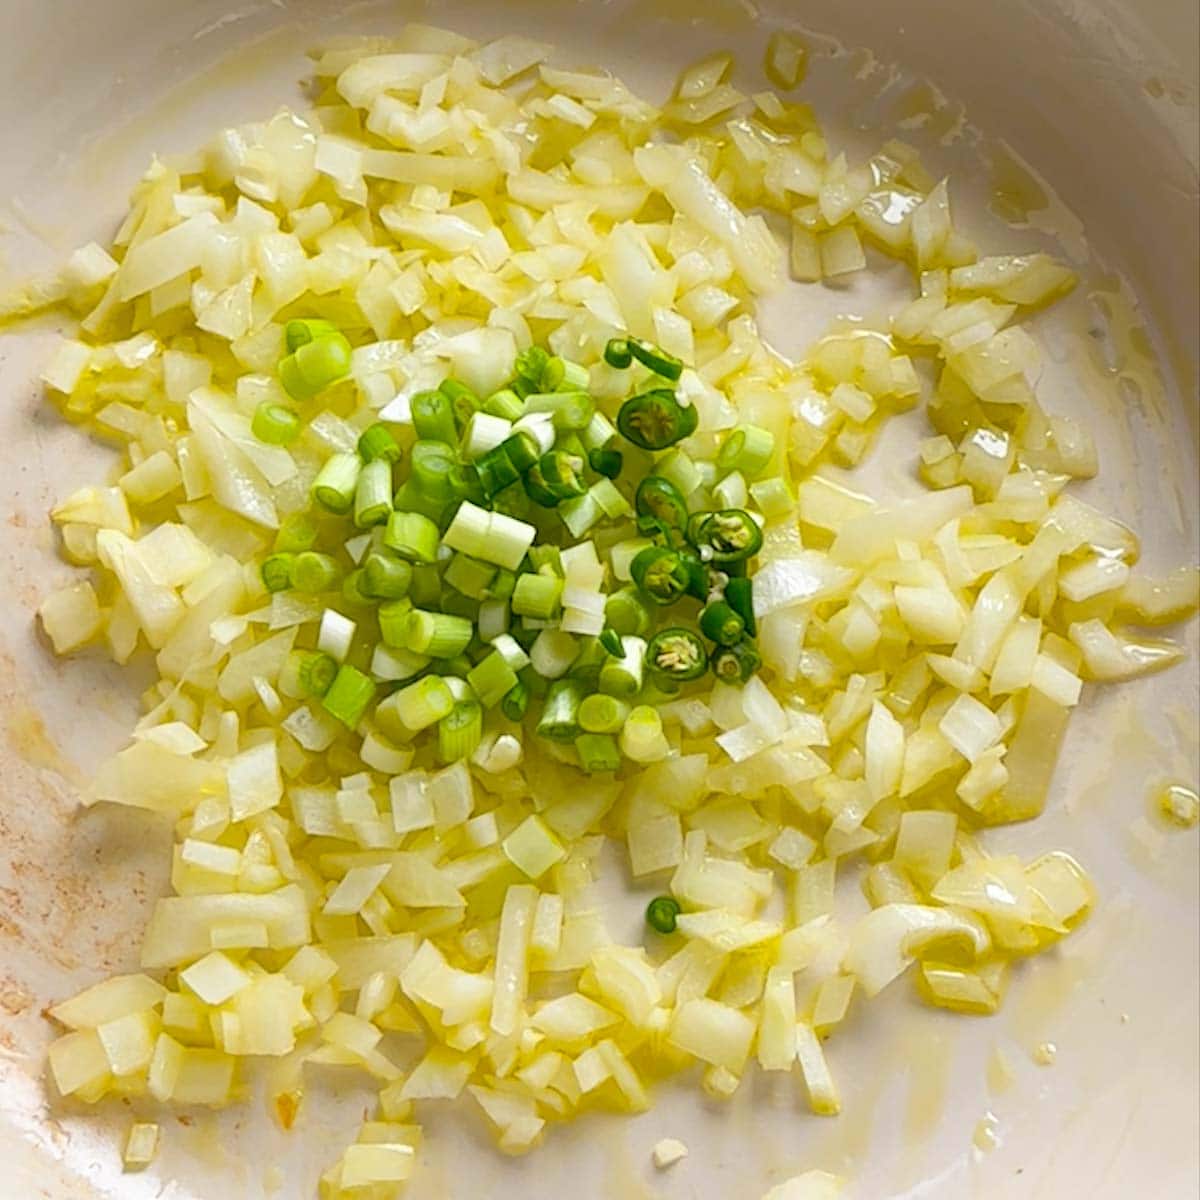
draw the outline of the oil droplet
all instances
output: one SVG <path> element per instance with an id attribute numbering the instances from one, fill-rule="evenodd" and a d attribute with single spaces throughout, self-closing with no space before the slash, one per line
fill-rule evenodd
<path id="1" fill-rule="evenodd" d="M 1040 1066 L 1053 1066 L 1056 1060 L 1057 1050 L 1056 1043 L 1046 1041 L 1038 1044 L 1033 1051 L 1033 1061 Z"/>
<path id="2" fill-rule="evenodd" d="M 1183 829 L 1195 827 L 1200 820 L 1200 797 L 1195 790 L 1180 784 L 1170 784 L 1160 791 L 1157 798 L 1157 806 L 1162 816 L 1173 826 Z"/>
<path id="3" fill-rule="evenodd" d="M 987 1153 L 995 1149 L 999 1144 L 999 1120 L 990 1110 L 975 1126 L 972 1140 L 975 1147 L 982 1153 Z"/>
<path id="4" fill-rule="evenodd" d="M 999 1094 L 1009 1089 L 1015 1081 L 1015 1074 L 1011 1063 L 1001 1048 L 996 1047 L 988 1059 L 986 1071 L 987 1084 L 992 1094 Z"/>

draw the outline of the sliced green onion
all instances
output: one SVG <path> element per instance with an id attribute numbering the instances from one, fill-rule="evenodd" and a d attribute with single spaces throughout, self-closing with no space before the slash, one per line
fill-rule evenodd
<path id="1" fill-rule="evenodd" d="M 274 593 L 289 589 L 292 585 L 292 576 L 295 556 L 291 553 L 284 552 L 273 554 L 264 559 L 260 568 L 260 575 L 264 586 L 268 592 Z"/>
<path id="2" fill-rule="evenodd" d="M 683 368 L 682 361 L 653 344 L 635 337 L 627 337 L 626 346 L 631 356 L 654 373 L 673 382 L 679 381 Z"/>
<path id="3" fill-rule="evenodd" d="M 476 460 L 475 465 L 481 490 L 486 497 L 494 497 L 521 478 L 521 473 L 510 457 L 505 443 L 486 452 Z"/>
<path id="4" fill-rule="evenodd" d="M 631 635 L 621 637 L 622 651 L 621 656 L 612 656 L 602 663 L 599 670 L 597 684 L 601 693 L 611 696 L 629 698 L 637 695 L 642 690 L 644 679 L 644 666 L 647 644 L 643 638 Z"/>
<path id="5" fill-rule="evenodd" d="M 655 612 L 649 597 L 634 586 L 627 586 L 609 595 L 605 607 L 605 620 L 618 634 L 642 636 L 648 634 L 654 624 Z"/>
<path id="6" fill-rule="evenodd" d="M 604 511 L 590 489 L 582 495 L 560 503 L 558 509 L 564 524 L 575 539 L 581 538 L 604 517 Z"/>
<path id="7" fill-rule="evenodd" d="M 670 896 L 659 896 L 649 902 L 645 914 L 647 924 L 658 933 L 666 935 L 676 932 L 677 926 L 677 919 L 681 912 L 681 907 L 676 899 Z"/>
<path id="8" fill-rule="evenodd" d="M 518 723 L 523 720 L 527 712 L 530 699 L 530 689 L 525 681 L 519 679 L 501 701 L 501 711 L 508 720 Z"/>
<path id="9" fill-rule="evenodd" d="M 380 710 L 386 705 L 407 732 L 415 733 L 434 724 L 450 713 L 455 703 L 452 692 L 445 679 L 437 675 L 429 675 L 396 692 L 381 705 Z"/>
<path id="10" fill-rule="evenodd" d="M 625 653 L 620 636 L 616 630 L 610 627 L 605 627 L 598 638 L 599 645 L 610 655 L 620 657 Z"/>
<path id="11" fill-rule="evenodd" d="M 518 575 L 511 600 L 511 609 L 514 614 L 544 620 L 550 619 L 558 609 L 564 581 L 552 575 L 531 572 Z"/>
<path id="12" fill-rule="evenodd" d="M 652 389 L 626 400 L 617 414 L 617 427 L 621 434 L 635 445 L 645 450 L 658 450 L 665 449 L 695 432 L 698 422 L 698 415 L 694 405 L 680 405 L 673 392 L 667 389 Z"/>
<path id="13" fill-rule="evenodd" d="M 315 697 L 322 697 L 328 692 L 339 671 L 339 664 L 329 655 L 319 651 L 304 652 L 299 665 L 298 680 L 305 693 Z"/>
<path id="14" fill-rule="evenodd" d="M 492 394 L 484 403 L 483 412 L 504 418 L 511 422 L 515 421 L 524 413 L 524 403 L 521 397 L 510 388 L 506 388 Z"/>
<path id="15" fill-rule="evenodd" d="M 463 427 L 480 407 L 480 401 L 471 388 L 456 380 L 448 378 L 441 383 L 439 390 L 450 400 L 456 423 L 459 428 Z"/>
<path id="16" fill-rule="evenodd" d="M 574 743 L 581 767 L 589 773 L 610 773 L 618 770 L 621 764 L 621 755 L 615 738 L 610 733 L 596 732 L 584 732 L 577 736 Z"/>
<path id="17" fill-rule="evenodd" d="M 517 685 L 518 677 L 503 655 L 498 650 L 493 650 L 468 672 L 466 679 L 482 704 L 489 708 L 501 702 L 508 693 Z"/>
<path id="18" fill-rule="evenodd" d="M 410 563 L 392 555 L 380 552 L 375 552 L 368 555 L 363 568 L 364 575 L 363 590 L 367 595 L 379 599 L 393 600 L 406 596 L 411 588 L 413 573 L 413 569 Z"/>
<path id="19" fill-rule="evenodd" d="M 546 393 L 534 393 L 525 398 L 524 414 L 549 414 L 556 429 L 578 430 L 586 428 L 595 412 L 595 401 L 584 391 L 563 391 Z"/>
<path id="20" fill-rule="evenodd" d="M 520 418 L 513 426 L 513 434 L 523 434 L 533 439 L 536 444 L 536 458 L 548 452 L 554 447 L 557 436 L 552 418 L 548 413 L 534 413 Z"/>
<path id="21" fill-rule="evenodd" d="M 561 496 L 550 488 L 544 478 L 540 463 L 536 463 L 525 472 L 523 484 L 526 493 L 533 502 L 544 508 L 555 508 L 560 504 Z"/>
<path id="22" fill-rule="evenodd" d="M 289 353 L 296 351 L 301 346 L 324 337 L 339 333 L 337 327 L 327 320 L 319 319 L 294 319 L 288 321 L 285 327 L 285 337 L 286 347 Z"/>
<path id="23" fill-rule="evenodd" d="M 438 756 L 440 761 L 447 764 L 470 757 L 478 747 L 482 739 L 482 706 L 475 700 L 465 699 L 457 702 L 448 714 L 438 722 Z"/>
<path id="24" fill-rule="evenodd" d="M 274 540 L 274 550 L 283 553 L 296 552 L 311 549 L 319 536 L 319 526 L 316 516 L 308 512 L 292 513 L 284 518 Z"/>
<path id="25" fill-rule="evenodd" d="M 469 419 L 464 429 L 461 440 L 463 457 L 473 461 L 500 446 L 509 435 L 512 428 L 512 420 L 482 412 L 476 412 Z"/>
<path id="26" fill-rule="evenodd" d="M 746 633 L 752 637 L 756 635 L 757 629 L 753 606 L 753 585 L 750 577 L 735 577 L 729 579 L 724 590 L 725 600 L 730 606 L 743 620 Z"/>
<path id="27" fill-rule="evenodd" d="M 279 362 L 279 379 L 284 388 L 294 400 L 307 400 L 313 398 L 330 385 L 346 377 L 350 370 L 352 349 L 347 339 L 339 333 L 319 337 L 300 346 Z"/>
<path id="28" fill-rule="evenodd" d="M 714 652 L 711 658 L 711 667 L 714 674 L 721 681 L 735 685 L 744 684 L 757 670 L 761 664 L 761 659 L 753 640 L 744 639 L 734 645 L 720 648 Z"/>
<path id="29" fill-rule="evenodd" d="M 644 763 L 660 760 L 670 754 L 670 745 L 664 734 L 660 715 L 656 708 L 643 704 L 632 709 L 621 731 L 620 738 L 620 747 L 623 753 L 635 762 Z"/>
<path id="30" fill-rule="evenodd" d="M 510 623 L 510 607 L 506 600 L 487 599 L 480 602 L 477 624 L 478 633 L 481 640 L 487 642 L 507 633 Z"/>
<path id="31" fill-rule="evenodd" d="M 463 617 L 445 613 L 415 609 L 408 615 L 405 632 L 405 646 L 412 652 L 435 658 L 452 658 L 465 651 L 475 633 L 471 621 Z"/>
<path id="32" fill-rule="evenodd" d="M 725 472 L 739 471 L 747 481 L 756 478 L 770 462 L 775 450 L 775 436 L 769 430 L 750 424 L 742 424 L 737 426 L 725 437 L 717 457 L 718 466 Z"/>
<path id="33" fill-rule="evenodd" d="M 425 607 L 436 605 L 443 593 L 443 587 L 441 573 L 435 565 L 415 562 L 413 566 L 413 582 L 408 596 L 414 605 Z"/>
<path id="34" fill-rule="evenodd" d="M 583 685 L 577 679 L 567 678 L 553 681 L 547 690 L 541 715 L 536 728 L 539 735 L 553 741 L 572 742 L 579 734 L 578 713 L 583 697 Z"/>
<path id="35" fill-rule="evenodd" d="M 403 597 L 381 604 L 377 611 L 377 617 L 383 642 L 387 646 L 402 650 L 407 650 L 406 638 L 408 616 L 413 610 L 413 602 L 411 598 Z"/>
<path id="36" fill-rule="evenodd" d="M 433 502 L 446 503 L 454 498 L 452 473 L 457 463 L 453 450 L 449 445 L 436 441 L 419 440 L 414 444 L 410 453 L 410 484 L 418 494 Z"/>
<path id="37" fill-rule="evenodd" d="M 556 450 L 542 456 L 539 462 L 541 477 L 548 489 L 560 499 L 569 499 L 583 494 L 587 490 L 582 477 L 584 463 L 581 458 L 560 450 Z"/>
<path id="38" fill-rule="evenodd" d="M 554 355 L 548 360 L 543 368 L 540 379 L 540 385 L 546 392 L 587 391 L 590 379 L 588 369 L 581 364 Z"/>
<path id="39" fill-rule="evenodd" d="M 377 687 L 370 678 L 353 666 L 342 664 L 338 669 L 335 678 L 323 697 L 322 704 L 326 710 L 350 729 L 356 728 L 373 700 Z"/>
<path id="40" fill-rule="evenodd" d="M 734 470 L 722 478 L 712 489 L 713 498 L 721 508 L 744 508 L 749 498 L 749 492 L 745 479 L 740 471 Z"/>
<path id="41" fill-rule="evenodd" d="M 354 522 L 360 528 L 367 528 L 386 522 L 392 511 L 392 464 L 387 458 L 375 458 L 364 465 L 358 477 L 355 494 L 354 509 Z"/>
<path id="42" fill-rule="evenodd" d="M 790 514 L 795 507 L 796 501 L 786 481 L 780 476 L 773 476 L 753 483 L 749 488 L 750 496 L 764 516 L 771 519 L 777 519 Z"/>
<path id="43" fill-rule="evenodd" d="M 526 521 L 531 512 L 531 502 L 529 497 L 521 483 L 514 483 L 501 491 L 491 498 L 493 513 L 515 519 L 521 522 Z"/>
<path id="44" fill-rule="evenodd" d="M 613 520 L 630 515 L 633 509 L 625 497 L 609 478 L 600 478 L 587 491 L 607 518 Z"/>
<path id="45" fill-rule="evenodd" d="M 655 676 L 671 682 L 682 682 L 700 678 L 708 668 L 708 654 L 699 636 L 692 631 L 681 627 L 671 627 L 659 631 L 651 638 L 647 646 L 645 662 L 647 667 Z"/>
<path id="46" fill-rule="evenodd" d="M 516 430 L 507 437 L 499 448 L 504 454 L 514 469 L 519 473 L 523 473 L 535 464 L 539 457 L 539 445 L 535 437 L 527 430 Z"/>
<path id="47" fill-rule="evenodd" d="M 365 590 L 365 570 L 361 568 L 356 568 L 344 576 L 341 587 L 342 596 L 348 604 L 359 606 L 366 606 L 374 603 L 378 599 Z"/>
<path id="48" fill-rule="evenodd" d="M 332 556 L 313 551 L 305 551 L 295 557 L 292 572 L 292 582 L 296 590 L 311 594 L 316 594 L 331 589 L 340 577 L 341 571 L 336 561 Z"/>
<path id="49" fill-rule="evenodd" d="M 573 636 L 557 628 L 542 628 L 529 648 L 531 663 L 535 673 L 545 679 L 557 679 L 566 674 L 579 656 L 580 650 L 579 644 Z"/>
<path id="50" fill-rule="evenodd" d="M 430 518 L 419 513 L 407 512 L 394 512 L 389 516 L 383 539 L 385 545 L 396 551 L 401 556 L 412 561 L 431 564 L 436 561 L 438 545 L 438 528 Z"/>
<path id="51" fill-rule="evenodd" d="M 727 601 L 717 601 L 708 605 L 700 615 L 699 624 L 702 633 L 708 638 L 721 646 L 731 646 L 740 641 L 745 630 L 744 620 Z"/>
<path id="52" fill-rule="evenodd" d="M 580 728 L 590 733 L 616 733 L 622 727 L 630 709 L 627 703 L 609 694 L 597 693 L 586 697 L 581 703 L 578 716 Z"/>
<path id="53" fill-rule="evenodd" d="M 602 411 L 597 410 L 593 415 L 587 426 L 579 434 L 583 446 L 588 450 L 601 449 L 607 447 L 617 435 L 616 427 Z"/>
<path id="54" fill-rule="evenodd" d="M 335 453 L 324 464 L 314 480 L 311 491 L 313 499 L 322 507 L 331 512 L 340 515 L 348 513 L 354 504 L 357 484 L 363 464 L 356 453 Z"/>
<path id="55" fill-rule="evenodd" d="M 605 362 L 616 369 L 625 369 L 632 365 L 633 355 L 628 340 L 624 338 L 612 338 L 607 342 L 603 355 Z"/>
<path id="56" fill-rule="evenodd" d="M 686 526 L 688 518 L 687 503 L 677 487 L 669 480 L 657 475 L 647 475 L 638 485 L 635 496 L 635 510 L 639 516 L 651 517 L 668 526 L 682 529 Z"/>
<path id="57" fill-rule="evenodd" d="M 488 590 L 497 572 L 494 566 L 472 558 L 457 551 L 443 574 L 444 581 L 463 595 L 476 600 L 482 600 L 489 594 Z"/>
<path id="58" fill-rule="evenodd" d="M 667 604 L 672 603 L 682 597 L 688 590 L 691 576 L 687 565 L 677 551 L 659 546 L 650 546 L 638 553 L 631 563 L 632 578 L 638 587 L 657 602 Z"/>
<path id="59" fill-rule="evenodd" d="M 302 423 L 298 415 L 288 407 L 265 400 L 256 407 L 251 424 L 251 431 L 258 440 L 270 445 L 286 445 L 295 441 L 302 429 Z"/>
<path id="60" fill-rule="evenodd" d="M 533 345 L 517 354 L 514 366 L 514 375 L 520 379 L 526 380 L 534 386 L 538 384 L 550 356 L 546 350 L 539 346 Z"/>
<path id="61" fill-rule="evenodd" d="M 500 567 L 488 589 L 488 595 L 491 600 L 506 601 L 510 599 L 515 588 L 516 574 L 512 571 Z"/>
<path id="62" fill-rule="evenodd" d="M 454 444 L 457 440 L 457 430 L 455 424 L 453 407 L 450 398 L 441 391 L 425 391 L 413 394 L 410 404 L 412 422 L 418 439 L 437 441 L 447 444 Z"/>
<path id="63" fill-rule="evenodd" d="M 365 430 L 358 439 L 357 448 L 360 457 L 367 463 L 382 459 L 389 463 L 396 463 L 402 456 L 401 447 L 387 426 L 381 423 L 374 423 Z"/>
<path id="64" fill-rule="evenodd" d="M 588 452 L 588 462 L 593 471 L 608 479 L 615 479 L 620 475 L 623 465 L 623 456 L 620 451 L 610 448 L 594 448 Z"/>

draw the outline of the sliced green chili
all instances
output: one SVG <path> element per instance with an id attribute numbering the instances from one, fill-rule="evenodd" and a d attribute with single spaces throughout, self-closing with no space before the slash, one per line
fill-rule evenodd
<path id="1" fill-rule="evenodd" d="M 646 911 L 646 920 L 652 929 L 661 934 L 670 934 L 675 932 L 677 928 L 677 919 L 681 912 L 681 906 L 673 897 L 664 895 L 654 898 L 648 905 Z"/>
<path id="2" fill-rule="evenodd" d="M 673 603 L 687 592 L 691 579 L 688 567 L 679 553 L 666 547 L 650 546 L 640 551 L 633 559 L 630 568 L 634 583 L 658 603 Z"/>
<path id="3" fill-rule="evenodd" d="M 737 685 L 745 683 L 758 669 L 761 664 L 761 657 L 752 639 L 745 638 L 734 645 L 717 649 L 711 657 L 711 668 L 715 676 L 724 682 Z"/>
<path id="4" fill-rule="evenodd" d="M 592 470 L 605 478 L 614 479 L 620 475 L 624 460 L 620 451 L 610 448 L 601 447 L 588 450 L 588 463 Z"/>
<path id="5" fill-rule="evenodd" d="M 625 401 L 618 413 L 617 426 L 622 435 L 636 446 L 648 450 L 662 450 L 695 433 L 699 416 L 694 405 L 680 405 L 670 389 L 651 389 Z"/>
<path id="6" fill-rule="evenodd" d="M 632 364 L 633 356 L 628 340 L 624 338 L 612 338 L 606 344 L 603 356 L 607 364 L 617 369 L 626 369 Z"/>
<path id="7" fill-rule="evenodd" d="M 699 618 L 700 631 L 707 637 L 721 646 L 731 646 L 740 641 L 745 630 L 744 620 L 727 601 L 715 601 L 704 609 Z"/>
<path id="8" fill-rule="evenodd" d="M 700 636 L 687 628 L 671 627 L 657 632 L 648 643 L 645 662 L 648 669 L 660 679 L 675 682 L 683 682 L 698 678 L 704 674 L 708 667 L 708 655 Z"/>
<path id="9" fill-rule="evenodd" d="M 730 606 L 743 620 L 747 634 L 753 637 L 758 632 L 753 606 L 753 589 L 752 580 L 747 577 L 734 577 L 727 580 L 724 591 L 726 601 Z"/>
<path id="10" fill-rule="evenodd" d="M 686 526 L 688 519 L 687 504 L 678 488 L 668 480 L 656 475 L 648 475 L 639 483 L 635 497 L 635 509 L 640 518 L 653 518 L 665 526 L 682 528 Z"/>
<path id="11" fill-rule="evenodd" d="M 749 513 L 740 509 L 725 509 L 709 514 L 699 526 L 695 543 L 702 556 L 707 555 L 713 563 L 720 564 L 740 563 L 752 557 L 760 550 L 763 542 L 762 532 L 757 523 Z"/>
<path id="12" fill-rule="evenodd" d="M 626 340 L 626 346 L 631 356 L 656 374 L 673 382 L 679 381 L 683 368 L 683 362 L 650 342 L 630 336 Z"/>

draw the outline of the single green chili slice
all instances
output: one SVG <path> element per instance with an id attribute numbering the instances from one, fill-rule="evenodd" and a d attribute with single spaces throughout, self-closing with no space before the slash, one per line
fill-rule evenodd
<path id="1" fill-rule="evenodd" d="M 633 356 L 628 340 L 624 338 L 612 338 L 607 342 L 603 355 L 605 362 L 616 369 L 626 369 L 632 364 Z"/>
<path id="2" fill-rule="evenodd" d="M 681 906 L 674 897 L 664 895 L 651 900 L 646 909 L 646 923 L 657 932 L 663 934 L 670 934 L 675 932 L 677 928 L 677 919 L 681 912 Z"/>
<path id="3" fill-rule="evenodd" d="M 264 587 L 271 593 L 287 590 L 292 586 L 292 577 L 295 555 L 289 552 L 277 552 L 264 559 L 260 568 L 260 574 Z"/>
<path id="4" fill-rule="evenodd" d="M 410 406 L 413 425 L 418 438 L 452 444 L 457 438 L 452 402 L 446 394 L 440 391 L 417 392 L 411 399 Z"/>
<path id="5" fill-rule="evenodd" d="M 648 475 L 639 483 L 635 497 L 635 509 L 639 517 L 652 518 L 665 526 L 681 528 L 686 526 L 688 519 L 687 504 L 678 488 L 668 480 L 656 475 Z"/>
<path id="6" fill-rule="evenodd" d="M 733 645 L 721 647 L 714 651 L 710 663 L 714 675 L 723 682 L 736 685 L 744 684 L 758 669 L 761 664 L 761 658 L 754 642 L 747 637 Z"/>
<path id="7" fill-rule="evenodd" d="M 360 457 L 367 463 L 382 459 L 389 463 L 395 463 L 402 457 L 402 449 L 387 426 L 381 423 L 375 423 L 368 427 L 359 437 L 357 447 Z"/>
<path id="8" fill-rule="evenodd" d="M 743 619 L 746 633 L 752 637 L 757 634 L 757 626 L 753 606 L 753 587 L 751 579 L 743 576 L 728 579 L 724 591 L 726 603 Z"/>
<path id="9" fill-rule="evenodd" d="M 761 549 L 763 542 L 762 532 L 757 523 L 749 513 L 740 509 L 725 509 L 712 513 L 700 524 L 695 543 L 702 556 L 707 556 L 714 564 L 730 564 L 743 562 L 752 557 Z"/>
<path id="10" fill-rule="evenodd" d="M 650 546 L 640 551 L 633 559 L 630 568 L 633 579 L 637 586 L 653 599 L 661 603 L 672 603 L 685 594 L 688 589 L 691 578 L 688 567 L 678 552 L 662 546 Z"/>
<path id="11" fill-rule="evenodd" d="M 686 594 L 702 602 L 706 602 L 712 589 L 711 582 L 711 570 L 700 558 L 697 554 L 688 549 L 680 549 L 680 556 L 688 572 L 688 583 Z"/>
<path id="12" fill-rule="evenodd" d="M 620 451 L 606 447 L 598 447 L 588 451 L 588 462 L 591 469 L 601 476 L 610 479 L 616 479 L 620 474 L 623 467 L 624 459 Z"/>
<path id="13" fill-rule="evenodd" d="M 679 381 L 683 368 L 683 362 L 650 342 L 630 336 L 626 338 L 626 345 L 631 356 L 654 373 L 673 382 Z"/>
<path id="14" fill-rule="evenodd" d="M 661 679 L 674 682 L 684 682 L 698 678 L 704 674 L 708 667 L 708 655 L 701 638 L 694 631 L 681 627 L 671 627 L 657 632 L 648 643 L 645 662 L 647 667 Z"/>
<path id="15" fill-rule="evenodd" d="M 744 619 L 725 601 L 715 601 L 707 606 L 700 615 L 699 624 L 702 633 L 708 638 L 721 646 L 731 646 L 741 640 L 745 630 Z"/>
<path id="16" fill-rule="evenodd" d="M 670 389 L 651 389 L 625 401 L 618 413 L 617 426 L 623 436 L 638 447 L 647 450 L 662 450 L 695 433 L 699 416 L 694 405 L 681 406 Z"/>

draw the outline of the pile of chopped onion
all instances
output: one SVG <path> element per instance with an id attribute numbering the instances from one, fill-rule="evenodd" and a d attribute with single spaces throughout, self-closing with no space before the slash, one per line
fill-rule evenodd
<path id="1" fill-rule="evenodd" d="M 751 1064 L 797 1075 L 816 1114 L 840 1111 L 826 1046 L 859 992 L 870 998 L 908 972 L 929 1004 L 975 1014 L 997 1010 L 1014 960 L 1050 947 L 1085 920 L 1095 896 L 1084 869 L 1060 851 L 1030 861 L 987 853 L 981 830 L 1042 812 L 1067 722 L 1088 681 L 1120 681 L 1176 663 L 1180 649 L 1135 629 L 1182 620 L 1197 606 L 1194 568 L 1155 581 L 1136 574 L 1137 537 L 1068 491 L 1098 468 L 1088 430 L 1043 408 L 1036 394 L 1039 353 L 1027 319 L 1074 284 L 1071 272 L 1044 254 L 984 258 L 952 220 L 949 191 L 898 141 L 859 164 L 830 149 L 806 105 L 732 88 L 724 54 L 688 69 L 661 111 L 609 76 L 552 68 L 547 47 L 511 35 L 486 45 L 414 25 L 388 46 L 338 48 L 318 57 L 316 107 L 222 133 L 198 155 L 153 163 L 109 249 L 85 246 L 52 287 L 82 318 L 43 376 L 62 411 L 125 450 L 115 478 L 68 495 L 53 511 L 66 557 L 88 572 L 41 605 L 42 626 L 60 654 L 99 642 L 119 662 L 151 654 L 159 671 L 130 744 L 100 769 L 86 799 L 154 810 L 176 823 L 171 896 L 158 901 L 141 950 L 144 971 L 100 983 L 52 1010 L 68 1031 L 49 1049 L 57 1090 L 92 1103 L 111 1093 L 218 1107 L 240 1097 L 244 1058 L 283 1059 L 276 1113 L 289 1126 L 322 1065 L 359 1067 L 379 1082 L 378 1111 L 321 1182 L 327 1197 L 393 1196 L 414 1169 L 422 1101 L 469 1095 L 507 1153 L 530 1150 L 553 1124 L 595 1107 L 645 1110 L 653 1078 L 698 1063 L 705 1092 L 731 1097 Z M 352 595 L 264 589 L 263 564 L 288 520 L 307 510 L 317 475 L 379 423 L 410 448 L 412 398 L 452 378 L 484 397 L 505 386 L 517 354 L 537 344 L 583 368 L 599 411 L 615 419 L 628 378 L 604 359 L 609 340 L 629 333 L 687 364 L 675 388 L 698 427 L 652 463 L 697 510 L 753 507 L 764 525 L 752 601 L 763 668 L 740 685 L 703 678 L 633 709 L 630 743 L 654 751 L 600 774 L 525 723 L 497 717 L 472 751 L 438 762 L 435 742 L 380 728 L 373 705 L 333 711 L 291 684 L 296 652 L 322 650 L 386 695 L 431 669 L 402 648 L 379 655 L 376 613 Z M 810 283 L 867 269 L 869 248 L 913 265 L 918 294 L 883 327 L 833 330 L 796 366 L 773 353 L 756 332 L 754 298 L 793 279 Z M 934 431 L 916 450 L 924 495 L 884 504 L 835 482 L 822 468 L 858 464 L 889 414 L 924 404 Z M 607 838 L 624 843 L 632 885 L 673 898 L 674 931 L 616 943 L 593 885 Z M 295 423 L 279 372 L 289 320 L 327 320 L 350 340 L 349 372 L 304 401 Z M 583 598 L 628 578 L 634 520 L 618 504 L 590 529 Z M 720 465 L 735 425 L 766 431 L 781 450 L 767 485 Z M 768 49 L 768 76 L 785 91 L 803 74 L 804 46 L 783 37 Z M 125 1161 L 143 1167 L 158 1146 L 155 1126 L 134 1126 Z M 787 1195 L 833 1196 L 832 1176 L 797 1178 Z M 871 911 L 845 904 L 837 883 L 857 870 Z M 547 642 L 596 637 L 562 630 L 562 614 L 543 620 Z M 756 209 L 790 219 L 788 253 Z M 469 561 L 489 544 L 479 530 L 457 548 Z M 341 545 L 347 569 L 372 540 Z"/>

